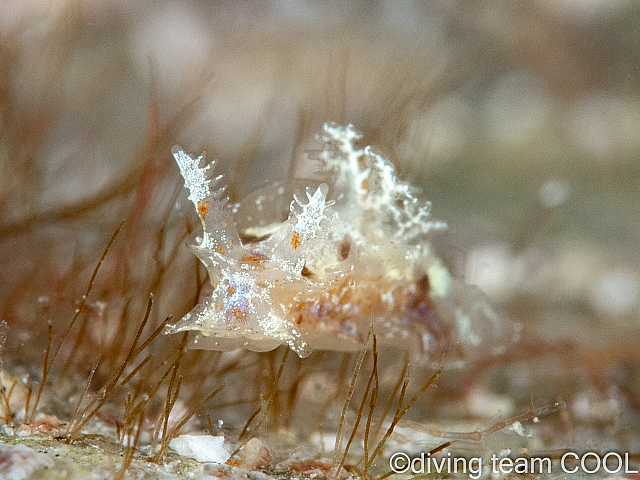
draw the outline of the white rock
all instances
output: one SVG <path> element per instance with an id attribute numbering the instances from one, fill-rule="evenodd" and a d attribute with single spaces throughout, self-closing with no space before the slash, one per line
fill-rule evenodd
<path id="1" fill-rule="evenodd" d="M 0 478 L 6 480 L 21 480 L 30 478 L 32 473 L 43 467 L 51 469 L 54 465 L 54 461 L 47 455 L 24 445 L 7 445 L 0 443 Z"/>
<path id="2" fill-rule="evenodd" d="M 230 454 L 224 446 L 224 436 L 196 435 L 191 435 L 185 434 L 170 441 L 169 446 L 180 455 L 192 458 L 199 462 L 206 463 L 218 463 L 223 464 L 229 459 Z"/>

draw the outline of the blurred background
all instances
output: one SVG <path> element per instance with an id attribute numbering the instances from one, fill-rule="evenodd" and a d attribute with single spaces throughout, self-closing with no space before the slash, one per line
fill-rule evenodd
<path id="1" fill-rule="evenodd" d="M 620 425 L 637 425 L 640 402 L 640 248 L 640 3 L 632 0 L 352 1 L 271 0 L 267 1 L 4 1 L 0 1 L 0 313 L 13 333 L 4 355 L 29 357 L 20 347 L 33 341 L 52 302 L 73 307 L 114 228 L 125 218 L 125 250 L 137 260 L 125 285 L 142 292 L 155 288 L 151 265 L 159 259 L 145 245 L 154 244 L 159 223 L 193 221 L 170 150 L 177 143 L 195 155 L 205 149 L 229 182 L 232 201 L 278 178 L 315 175 L 303 153 L 318 147 L 314 137 L 326 120 L 352 124 L 395 164 L 400 177 L 419 187 L 433 204 L 433 216 L 450 224 L 449 232 L 433 240 L 453 271 L 485 292 L 490 303 L 540 338 L 541 351 L 531 348 L 532 365 L 509 364 L 503 394 L 526 402 L 534 385 L 541 385 L 543 401 L 563 397 L 573 418 L 600 422 L 619 440 Z M 159 316 L 184 313 L 189 307 L 176 283 L 187 268 L 176 266 L 158 301 Z M 195 263 L 187 251 L 174 257 L 192 271 Z M 170 238 L 180 247 L 191 232 L 189 227 Z M 495 415 L 495 410 L 469 403 L 480 414 Z M 469 395 L 468 403 L 490 397 Z M 107 298 L 107 284 L 98 293 Z"/>

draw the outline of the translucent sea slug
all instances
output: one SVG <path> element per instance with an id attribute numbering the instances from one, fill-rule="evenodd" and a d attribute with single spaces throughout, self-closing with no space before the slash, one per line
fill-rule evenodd
<path id="1" fill-rule="evenodd" d="M 167 326 L 166 333 L 193 331 L 192 348 L 227 350 L 243 347 L 256 351 L 267 351 L 285 343 L 301 357 L 309 355 L 313 349 L 356 350 L 364 348 L 372 327 L 380 343 L 395 345 L 417 352 L 422 359 L 446 352 L 451 359 L 467 356 L 490 337 L 490 344 L 502 345 L 496 339 L 510 333 L 481 297 L 453 278 L 432 251 L 428 238 L 430 231 L 444 229 L 445 223 L 430 220 L 430 203 L 420 200 L 411 186 L 397 179 L 392 165 L 369 147 L 358 148 L 356 144 L 361 137 L 350 124 L 346 127 L 327 123 L 320 137 L 324 147 L 319 157 L 327 183 L 310 180 L 277 184 L 254 193 L 237 205 L 229 205 L 219 177 L 212 176 L 214 162 L 203 166 L 203 156 L 193 158 L 176 145 L 172 151 L 203 226 L 203 234 L 198 244 L 190 247 L 207 268 L 213 287 L 213 293 L 175 324 Z M 279 217 L 283 202 L 289 210 Z"/>

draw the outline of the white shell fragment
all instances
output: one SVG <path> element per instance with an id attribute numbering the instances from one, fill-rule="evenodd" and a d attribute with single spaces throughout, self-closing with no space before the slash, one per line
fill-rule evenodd
<path id="1" fill-rule="evenodd" d="M 444 353 L 459 356 L 466 347 L 477 348 L 488 333 L 501 329 L 501 325 L 476 295 L 460 298 L 461 285 L 452 279 L 447 269 L 433 253 L 428 238 L 432 231 L 446 228 L 446 224 L 430 219 L 431 204 L 418 198 L 413 187 L 397 179 L 393 166 L 369 147 L 359 148 L 355 144 L 362 136 L 350 125 L 326 124 L 320 139 L 325 145 L 317 159 L 324 165 L 325 183 L 309 180 L 305 189 L 299 189 L 302 180 L 295 180 L 295 184 L 280 183 L 251 195 L 238 205 L 228 206 L 223 188 L 216 187 L 221 177 L 212 178 L 213 163 L 201 167 L 203 155 L 193 158 L 176 145 L 172 151 L 203 226 L 203 235 L 198 244 L 191 247 L 207 269 L 214 289 L 212 294 L 174 325 L 167 326 L 165 333 L 193 331 L 191 347 L 229 351 L 241 347 L 264 352 L 285 343 L 302 358 L 315 349 L 354 351 L 364 348 L 372 326 L 380 342 L 414 350 L 423 358 Z M 477 324 L 462 311 L 468 306 L 474 312 L 486 312 L 487 321 Z M 443 306 L 449 313 L 441 314 Z"/>
<path id="2" fill-rule="evenodd" d="M 169 447 L 175 451 L 180 455 L 192 458 L 201 463 L 215 463 L 224 464 L 230 457 L 230 453 L 224 446 L 224 436 L 198 435 L 190 435 L 186 434 L 173 439 L 169 442 Z"/>
<path id="3" fill-rule="evenodd" d="M 24 445 L 10 445 L 0 443 L 0 478 L 7 480 L 21 480 L 30 478 L 35 471 L 41 468 L 52 468 L 54 465 L 54 460 L 47 455 Z"/>

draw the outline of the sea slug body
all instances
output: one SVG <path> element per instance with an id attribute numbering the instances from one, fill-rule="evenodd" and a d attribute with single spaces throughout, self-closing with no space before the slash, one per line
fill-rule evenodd
<path id="1" fill-rule="evenodd" d="M 411 349 L 424 359 L 441 353 L 446 349 L 451 356 L 464 356 L 466 347 L 477 348 L 488 331 L 500 331 L 504 325 L 477 295 L 465 293 L 460 296 L 461 285 L 433 253 L 429 240 L 432 231 L 443 230 L 447 225 L 430 219 L 431 204 L 420 199 L 412 186 L 397 179 L 393 166 L 370 147 L 359 148 L 355 145 L 362 136 L 352 127 L 326 123 L 320 138 L 324 147 L 318 158 L 327 181 L 319 184 L 310 180 L 304 190 L 287 188 L 280 184 L 250 196 L 238 206 L 229 206 L 223 188 L 217 187 L 221 177 L 212 177 L 213 163 L 202 166 L 203 155 L 193 158 L 176 145 L 172 151 L 203 226 L 203 234 L 198 244 L 190 247 L 207 268 L 213 287 L 213 293 L 175 324 L 167 326 L 165 333 L 195 331 L 191 344 L 193 348 L 228 350 L 242 347 L 265 352 L 285 343 L 302 358 L 315 349 L 353 351 L 365 348 L 372 327 L 382 344 L 389 344 Z M 286 194 L 290 195 L 288 216 L 275 222 L 257 216 L 263 211 L 269 211 Z M 240 212 L 252 207 L 258 214 L 244 215 Z M 469 319 L 475 315 L 482 317 L 479 321 Z"/>

